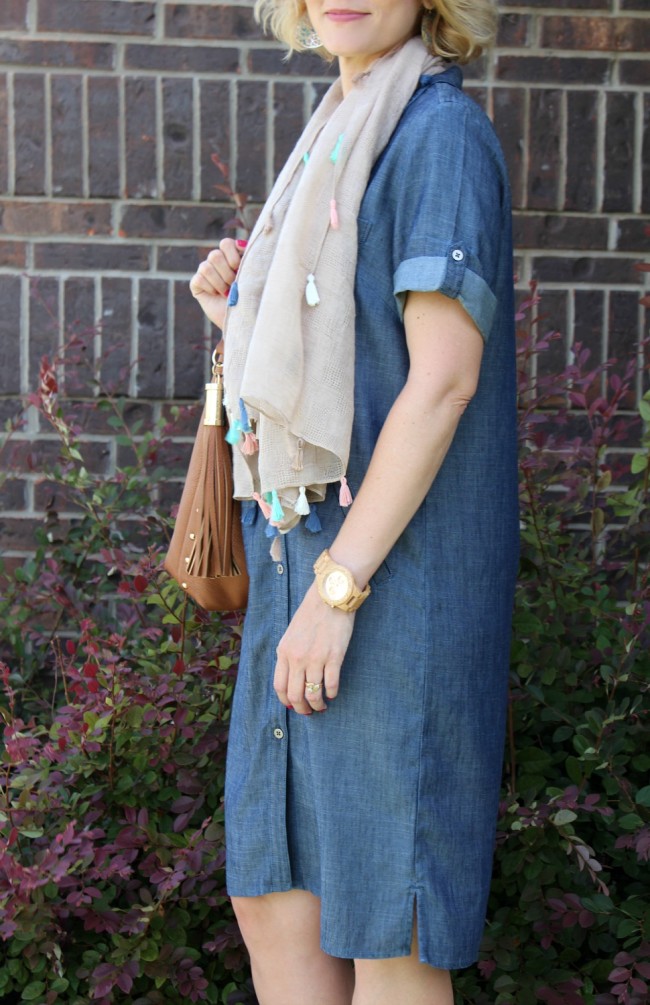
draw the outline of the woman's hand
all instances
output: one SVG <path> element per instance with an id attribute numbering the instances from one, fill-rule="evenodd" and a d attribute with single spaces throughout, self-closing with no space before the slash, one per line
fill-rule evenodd
<path id="1" fill-rule="evenodd" d="M 221 241 L 218 248 L 210 252 L 205 260 L 200 264 L 196 273 L 190 282 L 190 290 L 211 322 L 219 328 L 223 328 L 229 290 L 236 278 L 238 268 L 247 242 L 227 238 Z"/>
<path id="2" fill-rule="evenodd" d="M 324 698 L 333 699 L 338 694 L 340 671 L 353 631 L 355 614 L 331 608 L 323 601 L 314 582 L 305 595 L 277 648 L 277 659 L 274 677 L 274 688 L 281 702 L 301 714 L 309 714 L 313 711 L 324 711 L 327 707 Z M 320 689 L 305 693 L 305 684 L 322 684 Z"/>

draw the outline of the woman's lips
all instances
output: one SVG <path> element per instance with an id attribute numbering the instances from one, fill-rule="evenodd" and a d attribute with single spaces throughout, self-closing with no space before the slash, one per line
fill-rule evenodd
<path id="1" fill-rule="evenodd" d="M 340 9 L 326 11 L 326 16 L 331 20 L 338 22 L 347 22 L 361 19 L 367 15 L 362 12 Z"/>

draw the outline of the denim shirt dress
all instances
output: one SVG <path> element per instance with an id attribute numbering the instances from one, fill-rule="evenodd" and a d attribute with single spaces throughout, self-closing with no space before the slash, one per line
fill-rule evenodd
<path id="1" fill-rule="evenodd" d="M 244 503 L 242 516 L 251 584 L 233 706 L 226 781 L 227 884 L 230 895 L 253 896 L 300 887 L 320 897 L 322 949 L 339 958 L 382 958 L 409 955 L 415 910 L 421 961 L 446 969 L 465 967 L 477 959 L 489 889 L 503 754 L 512 604 L 518 555 L 515 371 L 510 203 L 506 171 L 499 145 L 487 117 L 462 91 L 461 71 L 453 66 L 440 75 L 422 78 L 370 177 L 358 220 L 359 247 L 356 280 L 355 410 L 348 478 L 353 494 L 362 481 L 384 421 L 407 376 L 409 362 L 402 317 L 407 291 L 439 291 L 461 302 L 486 341 L 478 389 L 460 421 L 454 440 L 430 491 L 371 582 L 372 594 L 357 613 L 352 639 L 342 667 L 340 694 L 323 715 L 299 716 L 281 706 L 272 688 L 276 647 L 313 579 L 312 563 L 333 540 L 345 516 L 333 486 L 317 509 L 321 529 L 315 532 L 303 523 L 281 537 L 281 559 L 271 561 L 265 520 L 255 503 Z"/>

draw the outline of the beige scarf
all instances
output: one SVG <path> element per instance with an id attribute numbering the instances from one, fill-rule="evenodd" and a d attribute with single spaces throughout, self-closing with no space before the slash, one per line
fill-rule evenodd
<path id="1" fill-rule="evenodd" d="M 355 328 L 354 286 L 357 254 L 357 216 L 373 165 L 387 143 L 422 74 L 442 72 L 446 64 L 428 53 L 419 37 L 377 60 L 343 98 L 340 80 L 336 80 L 313 115 L 281 173 L 255 225 L 230 294 L 226 323 L 224 378 L 234 460 L 234 495 L 240 499 L 257 498 L 269 519 L 284 532 L 309 512 L 309 501 L 322 501 L 328 484 L 341 480 L 341 504 L 350 503 L 345 478 L 352 430 Z"/>

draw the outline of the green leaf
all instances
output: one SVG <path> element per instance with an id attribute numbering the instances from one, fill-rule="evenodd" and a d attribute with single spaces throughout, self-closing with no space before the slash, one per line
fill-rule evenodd
<path id="1" fill-rule="evenodd" d="M 571 810 L 564 808 L 557 811 L 551 818 L 552 822 L 557 826 L 563 826 L 571 823 L 577 819 L 577 814 Z"/>
<path id="2" fill-rule="evenodd" d="M 34 1001 L 41 997 L 46 987 L 45 983 L 40 981 L 36 981 L 28 984 L 22 991 L 21 1000 L 30 1001 Z"/>
<path id="3" fill-rule="evenodd" d="M 632 474 L 637 474 L 643 472 L 647 468 L 650 459 L 647 454 L 638 453 L 633 455 L 631 462 L 630 469 Z"/>
<path id="4" fill-rule="evenodd" d="M 639 790 L 636 794 L 635 801 L 638 805 L 646 807 L 650 807 L 650 785 L 648 785 Z"/>
<path id="5" fill-rule="evenodd" d="M 643 826 L 643 821 L 636 813 L 630 813 L 618 818 L 618 826 L 624 830 L 632 831 Z"/>

